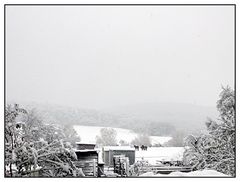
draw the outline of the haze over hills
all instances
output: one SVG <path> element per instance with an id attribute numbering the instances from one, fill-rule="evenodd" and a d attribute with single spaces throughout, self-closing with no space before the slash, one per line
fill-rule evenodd
<path id="1" fill-rule="evenodd" d="M 206 126 L 204 124 L 207 120 L 208 117 L 214 119 L 218 117 L 218 113 L 216 107 L 198 106 L 200 105 L 181 103 L 141 103 L 143 104 L 138 104 L 121 106 L 109 109 L 108 112 L 116 115 L 125 116 L 136 118 L 140 118 L 143 120 L 147 120 L 172 124 L 174 126 L 181 129 L 202 129 Z"/>
<path id="2" fill-rule="evenodd" d="M 64 125 L 68 124 L 75 125 L 97 126 L 108 127 L 116 127 L 120 128 L 131 129 L 136 132 L 143 133 L 148 133 L 149 135 L 162 136 L 170 136 L 177 130 L 182 130 L 189 133 L 206 129 L 205 128 L 205 122 L 207 121 L 207 117 L 214 119 L 217 117 L 217 112 L 215 108 L 211 107 L 199 106 L 191 104 L 162 103 L 148 103 L 122 106 L 106 109 L 103 111 L 99 111 L 92 109 L 82 109 L 65 106 L 48 104 L 34 103 L 19 103 L 22 107 L 29 109 L 34 109 L 43 120 L 49 122 L 53 122 Z"/>

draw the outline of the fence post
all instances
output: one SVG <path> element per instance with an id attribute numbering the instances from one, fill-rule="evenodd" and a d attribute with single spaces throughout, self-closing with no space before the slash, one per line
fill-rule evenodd
<path id="1" fill-rule="evenodd" d="M 129 176 L 129 158 L 127 156 L 126 161 L 126 175 Z"/>
<path id="2" fill-rule="evenodd" d="M 93 176 L 96 176 L 96 159 L 93 159 Z"/>

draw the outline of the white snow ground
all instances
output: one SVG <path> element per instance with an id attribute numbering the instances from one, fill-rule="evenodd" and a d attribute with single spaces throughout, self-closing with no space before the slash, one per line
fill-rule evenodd
<path id="1" fill-rule="evenodd" d="M 95 143 L 96 141 L 96 136 L 99 135 L 100 135 L 100 130 L 106 127 L 90 126 L 74 125 L 74 128 L 79 136 L 81 137 L 81 142 L 84 143 Z M 137 133 L 136 133 L 131 130 L 119 128 L 112 128 L 115 129 L 117 132 L 117 141 L 123 140 L 129 143 L 134 139 L 137 137 Z M 150 136 L 150 137 L 152 144 L 152 145 L 157 144 L 163 144 L 171 139 L 171 137 L 154 136 Z"/>
<path id="2" fill-rule="evenodd" d="M 141 160 L 143 159 L 148 161 L 149 163 L 153 165 L 158 164 L 158 161 L 182 161 L 183 155 L 184 149 L 185 151 L 184 147 L 150 147 L 146 150 L 148 151 L 141 151 L 143 150 L 136 151 L 136 161 Z"/>
<path id="3" fill-rule="evenodd" d="M 155 174 L 152 172 L 148 172 L 141 175 L 139 176 L 142 177 L 153 177 L 170 176 L 181 176 L 192 177 L 197 176 L 214 177 L 220 177 L 218 176 L 225 177 L 231 177 L 229 176 L 224 174 L 216 171 L 214 170 L 198 170 L 200 171 L 195 171 L 187 173 L 181 172 L 173 172 L 169 174 Z"/>

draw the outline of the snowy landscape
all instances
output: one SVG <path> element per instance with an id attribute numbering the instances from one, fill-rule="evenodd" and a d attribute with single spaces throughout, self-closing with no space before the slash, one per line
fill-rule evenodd
<path id="1" fill-rule="evenodd" d="M 236 6 L 232 4 L 212 5 L 160 5 L 155 4 L 123 5 L 53 5 L 28 5 L 6 4 L 4 8 L 5 17 L 4 30 L 5 87 L 4 128 L 4 178 L 85 178 L 142 178 L 201 177 L 236 178 L 236 113 L 235 46 Z"/>
<path id="2" fill-rule="evenodd" d="M 159 161 L 182 161 L 183 159 L 184 147 L 152 147 L 145 151 L 136 151 L 136 161 L 141 160 L 147 160 L 149 164 L 155 165 L 159 163 Z"/>
<path id="3" fill-rule="evenodd" d="M 100 130 L 106 127 L 88 126 L 74 125 L 76 126 L 73 126 L 76 131 L 78 135 L 81 139 L 81 142 L 86 143 L 96 143 L 96 136 L 100 134 Z M 127 129 L 117 128 L 111 128 L 114 129 L 117 133 L 116 139 L 118 144 L 119 144 L 119 141 L 123 140 L 129 143 L 131 143 L 132 140 L 137 137 L 137 133 Z M 151 141 L 151 142 L 152 145 L 157 144 L 163 144 L 172 139 L 171 138 L 171 137 L 152 136 L 149 136 Z"/>

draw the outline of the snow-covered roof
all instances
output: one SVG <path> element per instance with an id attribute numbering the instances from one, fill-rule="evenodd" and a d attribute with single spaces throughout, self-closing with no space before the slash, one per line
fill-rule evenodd
<path id="1" fill-rule="evenodd" d="M 98 154 L 99 151 L 94 149 L 90 149 L 82 150 L 77 150 L 76 148 L 75 152 L 97 152 Z"/>
<path id="2" fill-rule="evenodd" d="M 128 150 L 135 151 L 135 148 L 133 148 L 129 146 L 105 146 L 104 149 L 104 151 L 115 150 L 123 150 L 130 151 Z"/>
<path id="3" fill-rule="evenodd" d="M 96 145 L 96 142 L 74 142 L 77 144 L 83 144 L 92 145 Z"/>

